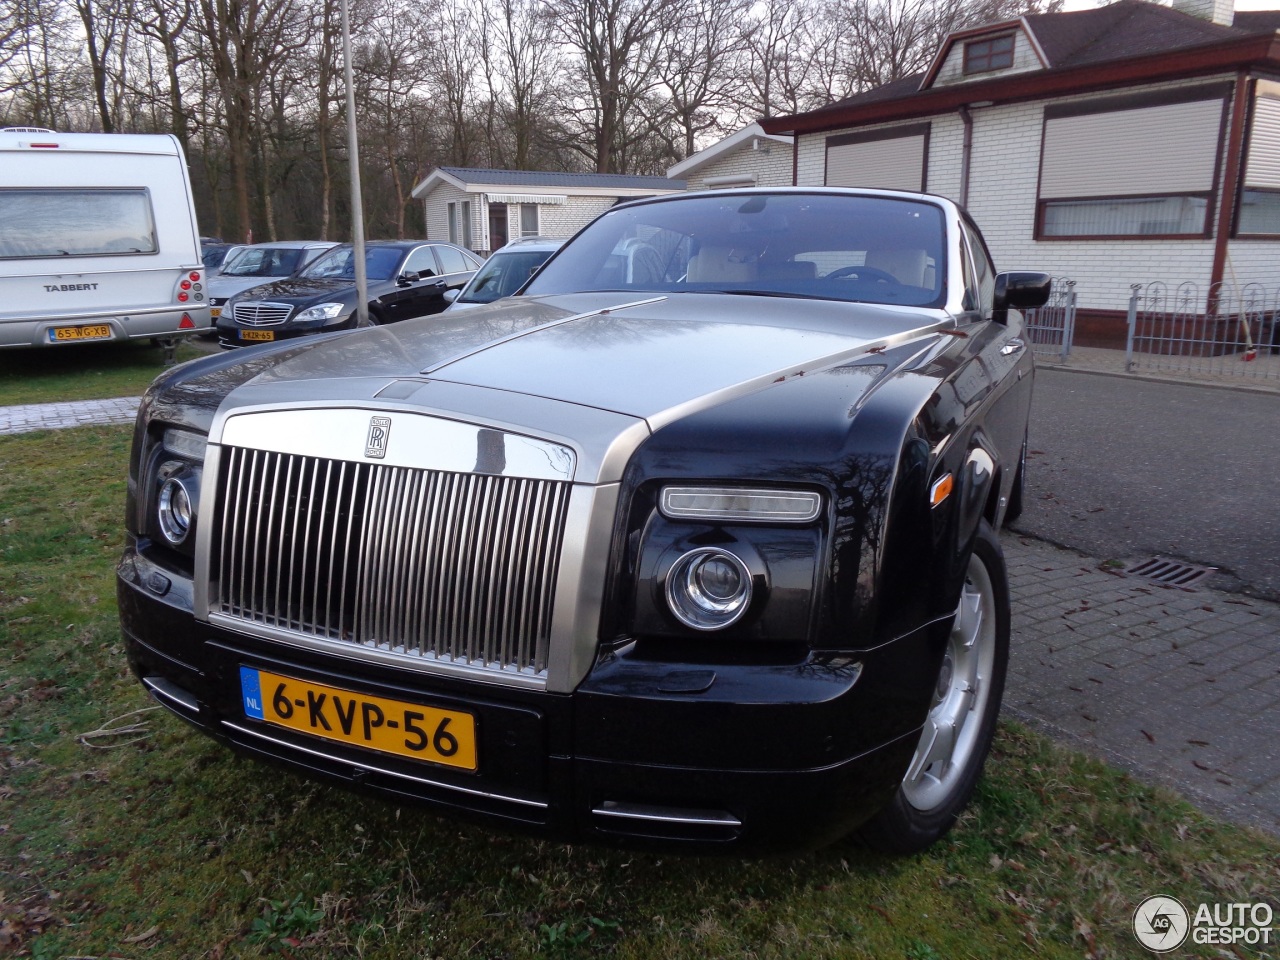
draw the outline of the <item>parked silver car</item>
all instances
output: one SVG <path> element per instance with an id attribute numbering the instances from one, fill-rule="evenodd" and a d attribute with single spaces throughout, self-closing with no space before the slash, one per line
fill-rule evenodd
<path id="1" fill-rule="evenodd" d="M 529 237 L 515 240 L 493 252 L 468 284 L 454 298 L 447 311 L 454 311 L 478 307 L 512 295 L 525 285 L 537 269 L 563 244 L 565 240 L 540 237 Z"/>
<path id="2" fill-rule="evenodd" d="M 210 277 L 208 284 L 209 301 L 214 322 L 220 316 L 222 308 L 232 296 L 256 286 L 289 276 L 335 245 L 334 241 L 276 241 L 256 244 L 238 248 L 228 256 L 219 273 Z"/>

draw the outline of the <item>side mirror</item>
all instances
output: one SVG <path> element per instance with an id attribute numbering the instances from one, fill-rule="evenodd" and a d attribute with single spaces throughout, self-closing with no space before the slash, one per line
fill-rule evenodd
<path id="1" fill-rule="evenodd" d="M 402 286 L 406 286 L 412 283 L 417 282 L 420 278 L 420 274 L 412 271 L 406 271 L 397 278 L 398 285 Z"/>
<path id="2" fill-rule="evenodd" d="M 1008 309 L 1029 309 L 1043 306 L 1050 296 L 1052 279 L 1049 274 L 1034 272 L 1009 272 L 997 274 L 995 280 L 993 315 L 998 322 L 1005 322 Z"/>
<path id="3" fill-rule="evenodd" d="M 445 301 L 451 303 L 456 300 L 461 290 L 450 288 L 444 291 L 442 295 Z"/>

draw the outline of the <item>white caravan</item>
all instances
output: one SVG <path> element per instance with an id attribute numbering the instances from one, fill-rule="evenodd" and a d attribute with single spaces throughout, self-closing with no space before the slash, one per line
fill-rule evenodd
<path id="1" fill-rule="evenodd" d="M 194 207 L 185 159 L 178 141 L 171 135 L 72 134 L 22 128 L 0 131 L 0 348 L 46 346 L 76 342 L 168 337 L 208 329 L 211 323 Z"/>

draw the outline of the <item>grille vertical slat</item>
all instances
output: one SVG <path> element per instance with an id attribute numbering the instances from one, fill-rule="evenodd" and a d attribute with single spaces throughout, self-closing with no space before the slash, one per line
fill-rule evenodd
<path id="1" fill-rule="evenodd" d="M 545 671 L 556 573 L 568 502 L 568 482 L 425 470 L 379 464 L 360 464 L 229 447 L 222 460 L 210 596 L 214 611 L 245 621 L 314 638 L 339 641 L 418 659 L 535 674 Z"/>

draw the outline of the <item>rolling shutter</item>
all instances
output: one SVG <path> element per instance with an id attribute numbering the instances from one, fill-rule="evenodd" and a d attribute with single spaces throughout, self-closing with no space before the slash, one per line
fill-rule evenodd
<path id="1" fill-rule="evenodd" d="M 903 135 L 903 131 L 888 131 L 870 136 L 834 137 L 828 140 L 826 182 L 827 186 L 842 186 L 923 191 L 926 187 L 926 159 L 928 140 L 928 126 L 912 126 L 910 135 Z"/>
<path id="2" fill-rule="evenodd" d="M 1269 189 L 1280 189 L 1280 100 L 1269 97 L 1258 97 L 1255 102 L 1245 178 L 1245 186 Z"/>
<path id="3" fill-rule="evenodd" d="M 1204 193 L 1213 190 L 1224 102 L 1219 98 L 1056 117 L 1046 115 L 1040 190 L 1041 199 Z"/>

